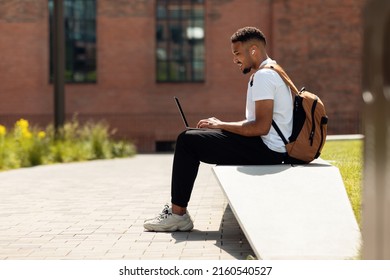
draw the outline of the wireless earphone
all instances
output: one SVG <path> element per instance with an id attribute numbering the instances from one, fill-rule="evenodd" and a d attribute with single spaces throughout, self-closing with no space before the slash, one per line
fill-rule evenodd
<path id="1" fill-rule="evenodd" d="M 255 50 L 252 50 L 252 56 L 255 52 Z"/>

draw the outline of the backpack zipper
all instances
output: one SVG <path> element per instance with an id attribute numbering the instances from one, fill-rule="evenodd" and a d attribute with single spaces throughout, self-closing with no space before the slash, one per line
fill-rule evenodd
<path id="1" fill-rule="evenodd" d="M 318 97 L 317 96 L 313 103 L 311 110 L 312 129 L 311 130 L 309 138 L 310 143 L 311 147 L 313 144 L 315 129 L 316 128 L 314 118 L 315 109 L 318 101 Z"/>
<path id="2" fill-rule="evenodd" d="M 319 147 L 315 156 L 315 159 L 319 157 L 320 155 L 320 150 L 323 144 L 324 140 L 324 125 L 326 125 L 328 121 L 328 118 L 326 117 L 322 117 L 321 122 L 321 139 Z"/>

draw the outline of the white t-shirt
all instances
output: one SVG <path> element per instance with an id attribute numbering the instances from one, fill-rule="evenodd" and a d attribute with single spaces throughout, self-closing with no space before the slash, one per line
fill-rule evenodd
<path id="1" fill-rule="evenodd" d="M 286 139 L 291 135 L 292 131 L 293 101 L 289 87 L 285 83 L 276 71 L 269 69 L 259 69 L 254 75 L 252 87 L 248 82 L 246 113 L 246 118 L 249 122 L 255 120 L 255 102 L 261 100 L 274 100 L 273 119 L 281 130 Z M 266 135 L 261 136 L 263 141 L 271 150 L 282 153 L 286 152 L 285 145 L 275 129 L 271 126 L 270 132 Z M 270 63 L 277 63 L 273 60 L 269 58 L 261 63 L 260 67 Z"/>

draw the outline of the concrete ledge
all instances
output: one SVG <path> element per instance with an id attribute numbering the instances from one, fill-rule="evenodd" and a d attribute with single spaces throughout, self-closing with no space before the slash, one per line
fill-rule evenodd
<path id="1" fill-rule="evenodd" d="M 344 187 L 341 176 L 337 168 L 322 160 L 317 160 L 307 165 L 292 166 L 288 165 L 252 166 L 214 166 L 213 170 L 223 190 L 236 217 L 256 255 L 260 259 L 353 259 L 358 256 L 361 242 L 361 234 Z"/>
<path id="2" fill-rule="evenodd" d="M 364 135 L 360 134 L 348 134 L 346 135 L 329 135 L 326 137 L 326 141 L 343 140 L 361 140 L 365 138 Z"/>

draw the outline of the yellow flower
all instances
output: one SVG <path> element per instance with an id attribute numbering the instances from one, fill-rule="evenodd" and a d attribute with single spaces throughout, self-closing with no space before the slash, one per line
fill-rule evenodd
<path id="1" fill-rule="evenodd" d="M 20 119 L 20 120 L 16 122 L 16 126 L 20 128 L 22 130 L 28 130 L 29 125 L 28 121 L 24 119 Z"/>
<path id="2" fill-rule="evenodd" d="M 30 131 L 26 130 L 22 130 L 22 137 L 28 139 L 30 139 L 32 137 L 32 133 Z"/>
<path id="3" fill-rule="evenodd" d="M 5 126 L 1 125 L 0 126 L 0 136 L 4 136 L 5 135 L 7 131 Z"/>
<path id="4" fill-rule="evenodd" d="M 38 138 L 41 139 L 45 138 L 46 137 L 46 133 L 43 131 L 39 131 L 38 134 Z"/>
<path id="5" fill-rule="evenodd" d="M 29 130 L 29 125 L 28 121 L 24 119 L 20 119 L 20 120 L 16 122 L 15 127 L 15 131 L 18 133 L 16 134 L 20 136 L 23 138 L 29 139 L 32 137 L 32 133 Z"/>

